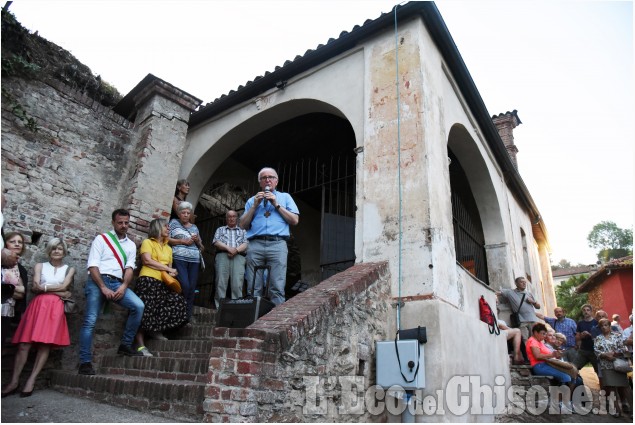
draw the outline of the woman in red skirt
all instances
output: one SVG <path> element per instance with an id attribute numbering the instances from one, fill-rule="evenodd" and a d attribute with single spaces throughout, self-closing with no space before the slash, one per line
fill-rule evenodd
<path id="1" fill-rule="evenodd" d="M 66 298 L 71 296 L 69 288 L 73 281 L 75 269 L 62 263 L 67 253 L 67 246 L 60 238 L 53 238 L 46 244 L 46 252 L 49 258 L 49 262 L 36 264 L 34 268 L 33 284 L 31 289 L 33 293 L 37 294 L 29 304 L 20 321 L 12 342 L 19 345 L 15 359 L 12 377 L 9 383 L 2 391 L 2 397 L 15 393 L 18 389 L 20 375 L 26 362 L 30 348 L 34 343 L 37 347 L 36 359 L 31 373 L 20 393 L 20 397 L 28 397 L 32 394 L 36 379 L 47 360 L 51 348 L 57 348 L 70 345 L 70 338 L 62 298 Z"/>

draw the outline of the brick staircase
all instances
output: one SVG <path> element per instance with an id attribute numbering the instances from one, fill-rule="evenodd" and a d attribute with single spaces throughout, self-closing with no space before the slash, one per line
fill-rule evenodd
<path id="1" fill-rule="evenodd" d="M 99 364 L 94 364 L 98 375 L 91 376 L 78 375 L 76 370 L 70 371 L 52 371 L 50 379 L 51 388 L 64 393 L 123 407 L 139 410 L 172 419 L 179 422 L 200 422 L 203 418 L 203 403 L 209 365 L 209 356 L 212 346 L 211 337 L 215 323 L 215 311 L 195 306 L 194 315 L 197 323 L 172 334 L 165 333 L 171 339 L 167 341 L 147 340 L 146 345 L 155 357 L 127 357 L 114 354 L 103 356 Z"/>

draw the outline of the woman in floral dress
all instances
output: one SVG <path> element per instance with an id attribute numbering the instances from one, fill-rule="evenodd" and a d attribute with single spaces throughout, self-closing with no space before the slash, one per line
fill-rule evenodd
<path id="1" fill-rule="evenodd" d="M 149 238 L 143 241 L 140 250 L 142 267 L 134 289 L 135 294 L 143 301 L 145 306 L 141 324 L 135 339 L 138 351 L 142 352 L 144 356 L 152 356 L 151 352 L 146 348 L 144 340 L 146 336 L 157 339 L 166 339 L 162 332 L 171 329 L 177 328 L 185 324 L 187 320 L 187 304 L 184 297 L 168 288 L 161 278 L 161 272 L 165 271 L 172 276 L 177 276 L 177 271 L 172 266 L 172 250 L 167 241 L 169 232 L 166 219 L 155 219 L 150 223 Z"/>

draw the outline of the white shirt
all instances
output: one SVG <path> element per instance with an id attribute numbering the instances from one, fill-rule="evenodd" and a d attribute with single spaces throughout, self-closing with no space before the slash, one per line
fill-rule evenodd
<path id="1" fill-rule="evenodd" d="M 112 251 L 106 243 L 102 235 L 98 235 L 91 244 L 87 265 L 87 269 L 91 267 L 97 267 L 100 274 L 108 274 L 119 278 L 123 278 L 123 270 Z M 127 236 L 123 239 L 119 239 L 114 230 L 110 232 L 118 239 L 126 257 L 124 268 L 130 268 L 134 270 L 136 259 L 136 245 Z M 117 246 L 109 239 L 112 245 L 120 256 Z"/>

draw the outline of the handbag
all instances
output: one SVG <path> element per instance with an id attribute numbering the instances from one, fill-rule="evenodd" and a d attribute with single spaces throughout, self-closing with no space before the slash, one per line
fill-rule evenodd
<path id="1" fill-rule="evenodd" d="M 519 311 L 524 301 L 526 294 L 523 293 L 519 306 L 517 311 L 510 314 L 510 327 L 515 328 L 519 328 L 521 323 L 520 320 Z"/>
<path id="2" fill-rule="evenodd" d="M 576 366 L 572 364 L 558 359 L 551 358 L 546 360 L 547 364 L 553 367 L 558 370 L 567 374 L 574 380 L 578 377 L 579 372 Z"/>
<path id="3" fill-rule="evenodd" d="M 500 330 L 496 318 L 491 308 L 482 295 L 479 301 L 479 308 L 480 320 L 488 324 L 490 334 L 500 335 Z"/>
<path id="4" fill-rule="evenodd" d="M 172 276 L 166 271 L 161 271 L 161 278 L 163 282 L 170 289 L 175 292 L 179 294 L 183 291 L 180 284 L 178 280 Z"/>
<path id="5" fill-rule="evenodd" d="M 74 299 L 70 298 L 61 298 L 64 304 L 64 313 L 67 314 L 74 314 L 78 312 L 78 307 Z"/>
<path id="6" fill-rule="evenodd" d="M 202 252 L 199 249 L 199 263 L 200 271 L 203 272 L 204 272 L 206 267 Z"/>
<path id="7" fill-rule="evenodd" d="M 618 372 L 625 373 L 631 372 L 632 368 L 628 360 L 624 358 L 615 358 L 613 361 L 614 370 Z"/>

